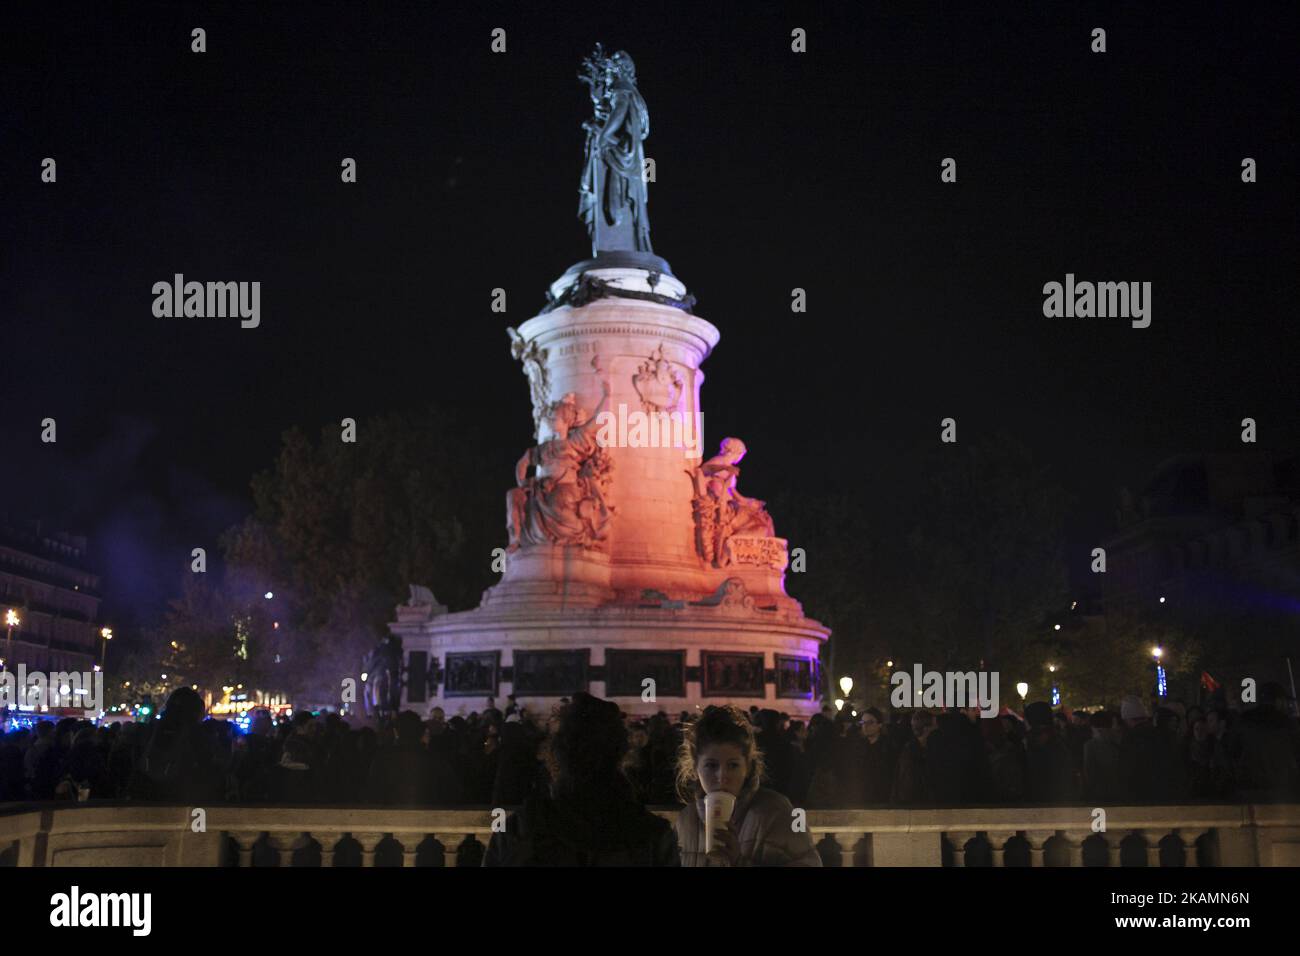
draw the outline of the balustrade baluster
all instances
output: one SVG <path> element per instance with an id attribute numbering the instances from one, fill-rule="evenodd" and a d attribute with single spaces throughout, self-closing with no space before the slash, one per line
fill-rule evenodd
<path id="1" fill-rule="evenodd" d="M 261 835 L 260 832 L 237 832 L 229 834 L 236 842 L 238 849 L 238 865 L 245 868 L 251 867 L 254 847 Z"/>
<path id="2" fill-rule="evenodd" d="M 951 846 L 954 867 L 966 867 L 966 844 L 975 837 L 975 833 L 971 832 L 960 831 L 947 833 L 946 836 Z"/>
<path id="3" fill-rule="evenodd" d="M 1069 867 L 1083 867 L 1083 845 L 1090 835 L 1091 831 L 1065 831 L 1063 837 L 1068 847 Z"/>
<path id="4" fill-rule="evenodd" d="M 1122 867 L 1122 843 L 1132 831 L 1126 830 L 1112 830 L 1105 831 L 1104 836 L 1107 842 L 1108 866 L 1113 867 Z"/>
<path id="5" fill-rule="evenodd" d="M 841 850 L 840 867 L 854 867 L 854 847 L 862 835 L 856 832 L 833 831 L 829 834 Z"/>
<path id="6" fill-rule="evenodd" d="M 1146 840 L 1146 858 L 1148 867 L 1158 867 L 1161 865 L 1160 860 L 1160 848 L 1159 844 L 1160 836 L 1152 834 L 1150 831 L 1144 831 L 1143 835 Z"/>
<path id="7" fill-rule="evenodd" d="M 463 834 L 443 833 L 434 833 L 434 838 L 442 847 L 440 865 L 444 867 L 455 866 L 457 850 L 463 839 Z M 435 865 L 439 864 L 438 859 L 435 855 Z"/>
<path id="8" fill-rule="evenodd" d="M 1196 843 L 1208 830 L 1204 828 L 1192 830 L 1179 829 L 1174 831 L 1182 844 L 1184 852 L 1184 866 L 1195 867 L 1200 866 Z"/>
<path id="9" fill-rule="evenodd" d="M 992 858 L 992 866 L 997 867 L 1005 867 L 1005 844 L 1017 834 L 1013 831 L 987 831 L 986 836 L 989 842 Z"/>
<path id="10" fill-rule="evenodd" d="M 362 867 L 375 867 L 375 854 L 378 843 L 382 841 L 384 834 L 371 832 L 365 833 L 354 832 L 352 836 L 362 847 Z"/>
<path id="11" fill-rule="evenodd" d="M 1031 866 L 1037 868 L 1045 867 L 1045 858 L 1044 854 L 1046 842 L 1055 835 L 1055 831 L 1027 830 L 1024 835 L 1030 846 Z"/>

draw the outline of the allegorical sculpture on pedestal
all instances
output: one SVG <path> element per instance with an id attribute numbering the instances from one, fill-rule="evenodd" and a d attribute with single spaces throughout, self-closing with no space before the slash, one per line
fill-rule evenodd
<path id="1" fill-rule="evenodd" d="M 719 453 L 689 472 L 695 487 L 693 506 L 697 535 L 697 548 L 701 556 L 714 567 L 728 567 L 740 564 L 764 565 L 783 570 L 786 564 L 784 541 L 776 538 L 772 519 L 766 510 L 765 502 L 742 495 L 737 489 L 740 462 L 748 450 L 739 438 L 728 437 L 722 441 Z"/>
<path id="2" fill-rule="evenodd" d="M 580 79 L 590 87 L 594 117 L 582 124 L 587 133 L 584 168 L 580 188 L 579 217 L 585 222 L 592 242 L 593 256 L 603 251 L 626 250 L 651 253 L 643 143 L 649 132 L 648 109 L 636 86 L 635 68 L 631 57 L 623 50 L 606 57 L 599 43 L 591 57 L 586 59 Z"/>
<path id="3" fill-rule="evenodd" d="M 506 693 L 538 712 L 579 690 L 616 699 L 627 713 L 691 710 L 722 701 L 757 703 L 809 717 L 819 709 L 819 651 L 829 632 L 786 592 L 787 542 L 777 536 L 765 502 L 741 494 L 737 486 L 745 443 L 728 437 L 714 457 L 702 452 L 701 367 L 721 338 L 718 328 L 694 312 L 695 300 L 666 260 L 651 250 L 644 149 L 649 123 L 632 60 L 624 51 L 607 55 L 599 44 L 578 73 L 591 96 L 578 212 L 591 241 L 591 251 L 547 284 L 545 305 L 508 332 L 512 354 L 526 376 L 534 432 L 505 495 L 509 560 L 496 563 L 501 575 L 474 609 L 450 612 L 421 587 L 397 611 L 391 631 L 404 640 L 405 682 L 392 670 L 392 644 L 372 656 L 373 706 L 392 708 L 391 688 L 403 687 L 403 704 L 427 713 L 436 705 L 450 715 Z M 703 208 L 692 228 L 718 230 Z M 643 697 L 648 677 L 657 689 L 650 699 Z"/>
<path id="4" fill-rule="evenodd" d="M 588 415 L 572 391 L 546 407 L 545 415 L 552 437 L 527 450 L 516 465 L 516 487 L 507 493 L 509 541 L 508 551 L 514 552 L 522 546 L 549 543 L 605 550 L 606 532 L 613 510 L 606 498 L 613 464 L 610 454 L 598 444 L 596 418 L 608 402 L 609 388 L 605 381 L 602 401 L 595 413 Z"/>

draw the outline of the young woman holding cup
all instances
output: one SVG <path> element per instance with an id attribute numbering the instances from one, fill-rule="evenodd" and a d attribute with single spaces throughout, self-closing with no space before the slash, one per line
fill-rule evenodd
<path id="1" fill-rule="evenodd" d="M 783 794 L 762 787 L 763 759 L 747 715 L 734 705 L 708 706 L 697 721 L 685 727 L 677 765 L 677 793 L 686 805 L 679 813 L 676 824 L 682 866 L 821 866 L 821 861 L 810 835 L 799 825 L 790 802 Z"/>

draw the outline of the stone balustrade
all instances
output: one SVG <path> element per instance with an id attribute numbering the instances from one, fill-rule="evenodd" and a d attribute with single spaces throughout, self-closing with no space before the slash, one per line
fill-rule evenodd
<path id="1" fill-rule="evenodd" d="M 491 835 L 490 809 L 387 809 L 381 808 L 212 806 L 199 815 L 190 807 L 119 803 L 111 804 L 23 804 L 0 807 L 0 866 L 254 866 L 433 866 L 474 865 Z M 1123 807 L 1107 808 L 1105 832 L 1093 833 L 1093 809 L 1076 807 L 843 810 L 807 812 L 807 825 L 828 864 L 846 866 L 1300 866 L 1300 804 Z M 674 819 L 675 809 L 655 809 L 664 818 Z"/>

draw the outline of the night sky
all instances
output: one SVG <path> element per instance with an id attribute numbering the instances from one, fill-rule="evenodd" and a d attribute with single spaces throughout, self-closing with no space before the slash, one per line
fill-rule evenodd
<path id="1" fill-rule="evenodd" d="M 595 42 L 631 53 L 651 116 L 651 239 L 723 334 L 703 390 L 706 450 L 731 433 L 746 440 L 745 494 L 861 489 L 867 509 L 887 509 L 952 415 L 964 442 L 1001 427 L 1028 445 L 1076 497 L 1072 548 L 1108 531 L 1119 485 L 1139 486 L 1169 455 L 1238 449 L 1241 418 L 1259 421 L 1260 450 L 1291 454 L 1300 446 L 1296 98 L 1297 19 L 1292 6 L 1238 5 L 1210 21 L 1123 5 L 865 3 L 800 5 L 636 3 L 562 4 L 263 4 L 6 5 L 0 15 L 0 389 L 1 509 L 91 535 L 105 579 L 108 617 L 148 619 L 178 587 L 190 554 L 250 510 L 249 476 L 271 464 L 283 430 L 433 403 L 459 410 L 486 436 L 503 493 L 532 430 L 528 389 L 504 332 L 540 309 L 546 284 L 591 251 L 575 210 L 588 96 L 576 73 Z M 1153 282 L 1152 326 L 1134 330 L 1125 319 L 1045 319 L 1042 286 L 1070 272 L 1081 280 Z M 245 331 L 236 319 L 154 318 L 152 284 L 180 272 L 190 280 L 262 282 L 261 327 Z M 790 313 L 790 289 L 807 289 L 808 314 Z M 358 160 L 358 184 L 340 183 L 342 157 Z M 43 417 L 57 419 L 58 444 L 40 443 Z M 940 183 L 942 158 L 958 160 L 958 183 Z M 1092 27 L 1106 28 L 1108 53 L 1090 53 Z M 492 288 L 507 289 L 509 313 L 490 312 Z M 808 53 L 790 52 L 792 28 L 808 30 Z M 45 156 L 58 160 L 56 185 L 39 181 Z M 207 30 L 207 53 L 191 53 L 191 28 Z M 490 32 L 505 27 L 508 53 L 490 52 Z M 1240 182 L 1245 156 L 1257 159 L 1258 183 Z"/>

